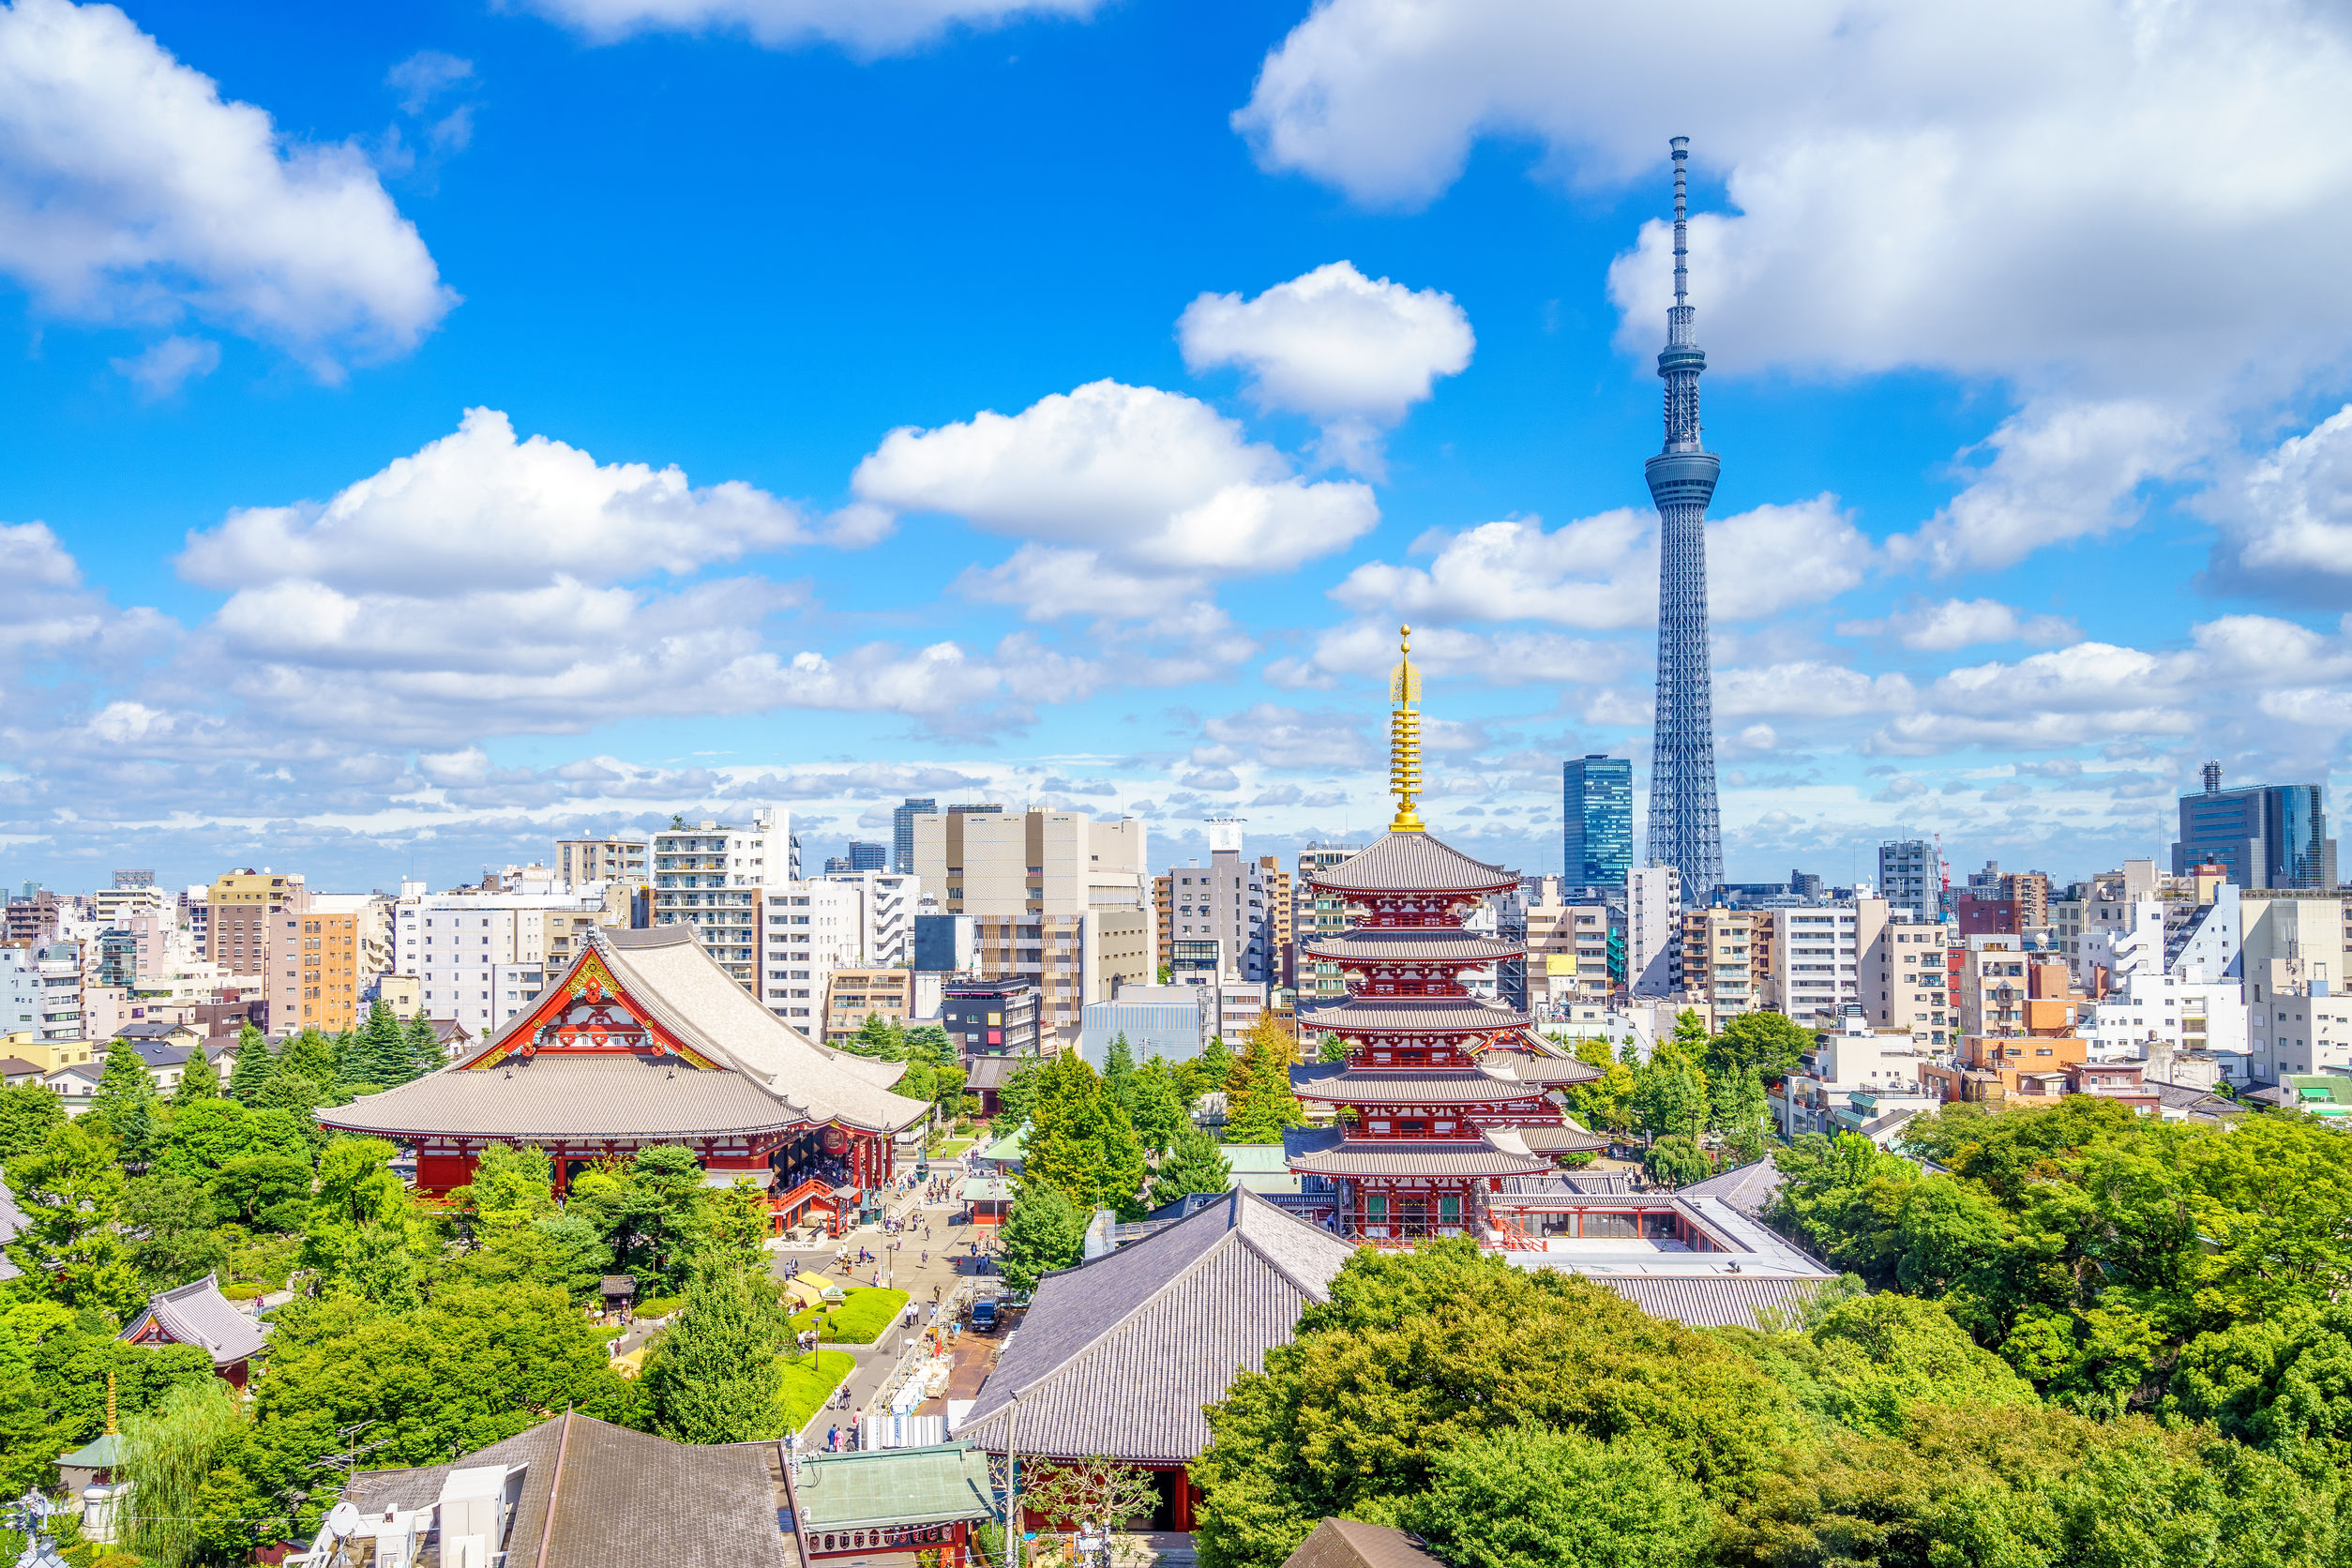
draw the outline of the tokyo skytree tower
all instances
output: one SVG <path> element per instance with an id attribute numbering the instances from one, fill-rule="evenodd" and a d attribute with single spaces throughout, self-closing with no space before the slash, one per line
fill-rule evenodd
<path id="1" fill-rule="evenodd" d="M 1646 843 L 1648 863 L 1676 867 L 1685 905 L 1704 905 L 1724 879 L 1711 712 L 1711 674 L 1704 518 L 1717 482 L 1721 460 L 1701 448 L 1699 386 L 1706 355 L 1695 343 L 1695 310 L 1687 298 L 1686 136 L 1671 140 L 1674 177 L 1674 293 L 1666 346 L 1658 355 L 1658 372 L 1664 381 L 1665 445 L 1645 465 L 1645 477 L 1660 517 L 1660 580 L 1653 751 Z"/>

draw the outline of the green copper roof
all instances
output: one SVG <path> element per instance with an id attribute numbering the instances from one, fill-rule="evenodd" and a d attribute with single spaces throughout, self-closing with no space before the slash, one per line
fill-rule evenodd
<path id="1" fill-rule="evenodd" d="M 965 1443 L 803 1457 L 794 1491 L 804 1531 L 925 1524 L 984 1518 L 990 1514 L 991 1496 L 987 1454 Z"/>
<path id="2" fill-rule="evenodd" d="M 63 1455 L 57 1461 L 57 1465 L 93 1469 L 113 1469 L 121 1465 L 123 1441 L 119 1433 L 105 1433 L 83 1447 Z"/>

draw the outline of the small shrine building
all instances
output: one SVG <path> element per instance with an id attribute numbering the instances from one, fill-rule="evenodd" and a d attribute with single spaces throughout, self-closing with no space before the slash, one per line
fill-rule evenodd
<path id="1" fill-rule="evenodd" d="M 413 1081 L 315 1114 L 330 1129 L 389 1138 L 415 1150 L 418 1190 L 438 1196 L 469 1183 L 482 1150 L 493 1143 L 539 1146 L 550 1155 L 558 1196 L 589 1165 L 662 1144 L 691 1148 L 715 1184 L 746 1177 L 769 1191 L 772 1223 L 778 1228 L 814 1214 L 839 1222 L 855 1213 L 865 1193 L 893 1178 L 895 1136 L 925 1120 L 929 1105 L 891 1092 L 906 1065 L 820 1047 L 768 1011 L 711 958 L 686 927 L 641 930 L 596 930 L 562 975 L 529 1007 L 459 1061 Z"/>

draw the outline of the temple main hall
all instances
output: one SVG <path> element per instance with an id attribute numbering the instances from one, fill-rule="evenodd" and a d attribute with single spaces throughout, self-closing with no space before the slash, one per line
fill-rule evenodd
<path id="1" fill-rule="evenodd" d="M 769 1191 L 773 1225 L 854 1215 L 865 1194 L 893 1178 L 897 1136 L 925 1120 L 929 1105 L 891 1092 L 906 1064 L 852 1055 L 814 1044 L 766 1009 L 710 957 L 685 926 L 600 931 L 535 1003 L 462 1060 L 404 1085 L 315 1113 L 323 1124 L 337 1131 L 383 1137 L 415 1150 L 418 1190 L 438 1196 L 468 1183 L 483 1148 L 494 1143 L 538 1146 L 550 1154 L 557 1194 L 587 1165 L 662 1144 L 692 1148 L 714 1184 L 747 1177 Z"/>

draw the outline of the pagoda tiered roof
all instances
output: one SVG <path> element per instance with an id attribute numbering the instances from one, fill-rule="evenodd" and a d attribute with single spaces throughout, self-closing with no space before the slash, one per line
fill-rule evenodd
<path id="1" fill-rule="evenodd" d="M 1424 831 L 1391 832 L 1337 866 L 1311 875 L 1312 885 L 1336 892 L 1407 894 L 1431 892 L 1482 893 L 1514 888 L 1519 880 L 1516 874 L 1456 851 Z"/>
<path id="2" fill-rule="evenodd" d="M 1339 1128 L 1293 1128 L 1285 1133 L 1286 1162 L 1293 1171 L 1343 1178 L 1516 1176 L 1549 1171 L 1551 1163 L 1524 1151 L 1505 1148 L 1492 1132 L 1475 1139 L 1348 1138 Z"/>
<path id="3" fill-rule="evenodd" d="M 897 1132 L 925 1118 L 928 1105 L 890 1092 L 906 1066 L 819 1047 L 765 1008 L 710 957 L 686 927 L 663 927 L 646 930 L 600 930 L 547 989 L 466 1059 L 389 1090 L 315 1113 L 323 1124 L 341 1130 L 396 1138 L 448 1137 L 522 1140 L 686 1141 L 829 1124 L 864 1132 Z"/>
<path id="4" fill-rule="evenodd" d="M 1534 1021 L 1530 1016 L 1467 996 L 1412 996 L 1391 998 L 1349 997 L 1299 1012 L 1299 1027 L 1334 1033 L 1485 1033 L 1530 1028 Z"/>
<path id="5" fill-rule="evenodd" d="M 1433 1071 L 1426 1068 L 1388 1069 L 1350 1067 L 1344 1063 L 1320 1063 L 1292 1068 L 1290 1076 L 1296 1096 L 1334 1104 L 1376 1103 L 1400 1104 L 1485 1103 L 1540 1098 L 1547 1092 L 1545 1086 L 1479 1070 Z"/>
<path id="6" fill-rule="evenodd" d="M 1505 1070 L 1525 1081 L 1555 1087 L 1594 1082 L 1603 1077 L 1605 1070 L 1573 1057 L 1543 1055 L 1532 1052 L 1496 1049 L 1484 1052 L 1479 1059 L 1481 1065 L 1490 1070 Z"/>
<path id="7" fill-rule="evenodd" d="M 1304 955 L 1309 957 L 1342 964 L 1458 963 L 1482 965 L 1526 955 L 1525 945 L 1447 927 L 1358 927 L 1343 932 L 1319 936 L 1301 945 Z"/>

